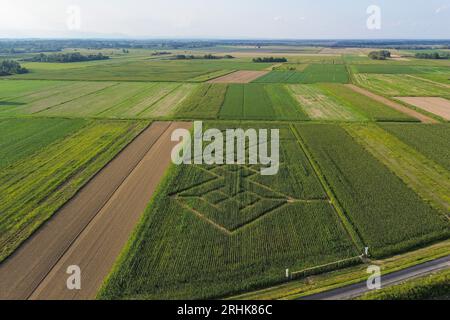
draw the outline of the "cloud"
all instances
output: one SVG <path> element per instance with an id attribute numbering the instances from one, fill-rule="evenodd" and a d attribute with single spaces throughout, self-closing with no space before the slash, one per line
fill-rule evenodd
<path id="1" fill-rule="evenodd" d="M 282 20 L 284 18 L 280 16 L 276 16 L 272 19 L 277 22 Z"/>
<path id="2" fill-rule="evenodd" d="M 440 7 L 435 10 L 436 15 L 437 14 L 441 14 L 440 13 L 449 9 L 450 7 L 450 5 L 444 5 Z"/>

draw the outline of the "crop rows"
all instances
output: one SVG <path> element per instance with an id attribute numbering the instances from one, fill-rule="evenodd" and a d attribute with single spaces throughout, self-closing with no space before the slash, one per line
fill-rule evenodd
<path id="1" fill-rule="evenodd" d="M 369 90 L 379 93 L 379 94 L 393 97 L 400 96 L 438 96 L 446 98 L 450 98 L 449 89 L 442 84 L 429 82 L 418 77 L 409 75 L 394 75 L 388 74 L 384 75 L 376 74 L 355 74 L 354 77 L 359 85 Z"/>
<path id="2" fill-rule="evenodd" d="M 85 125 L 87 121 L 80 119 L 73 120 L 63 119 L 5 119 L 0 122 L 0 169 L 13 165 L 17 161 L 18 161 L 37 152 L 56 141 L 65 137 L 75 132 Z"/>
<path id="3" fill-rule="evenodd" d="M 204 84 L 197 88 L 179 107 L 174 116 L 181 118 L 210 119 L 215 119 L 217 116 L 224 101 L 227 89 L 227 85 L 223 84 Z"/>
<path id="4" fill-rule="evenodd" d="M 382 103 L 367 97 L 365 95 L 358 93 L 344 85 L 336 84 L 319 84 L 318 86 L 329 96 L 334 98 L 335 100 L 367 118 L 373 121 L 397 121 L 416 122 L 416 119 L 385 105 Z"/>
<path id="5" fill-rule="evenodd" d="M 378 257 L 394 254 L 449 235 L 448 221 L 443 220 L 441 214 L 424 202 L 395 175 L 361 146 L 343 129 L 336 125 L 317 125 L 305 124 L 296 127 L 319 165 L 322 172 L 356 230 L 366 245 L 370 247 L 370 251 L 373 256 Z"/>
<path id="6" fill-rule="evenodd" d="M 75 99 L 95 93 L 99 91 L 115 85 L 115 83 L 87 82 L 60 82 L 55 85 L 42 88 L 35 88 L 34 91 L 20 97 L 3 102 L 4 105 L 0 111 L 0 115 L 10 116 L 21 115 L 28 115 L 43 112 L 52 107 L 69 102 Z"/>
<path id="7" fill-rule="evenodd" d="M 49 145 L 35 153 L 16 162 L 14 166 L 3 169 L 0 175 L 0 234 L 0 260 L 4 259 L 44 222 L 48 219 L 68 200 L 101 168 L 113 158 L 115 154 L 119 151 L 145 127 L 146 123 L 120 122 L 94 122 L 66 138 Z M 26 143 L 23 147 L 27 149 Z"/>
<path id="8" fill-rule="evenodd" d="M 446 69 L 448 73 L 448 68 L 437 67 L 429 66 L 405 65 L 398 65 L 386 64 L 382 65 L 372 64 L 367 65 L 357 65 L 351 66 L 355 73 L 380 74 L 410 74 L 441 73 L 446 71 Z"/>
<path id="9" fill-rule="evenodd" d="M 261 77 L 254 81 L 252 82 L 259 83 L 301 83 L 303 78 L 304 77 L 302 73 L 297 71 L 272 71 L 266 75 Z"/>
<path id="10" fill-rule="evenodd" d="M 89 63 L 79 63 L 68 64 L 54 63 L 50 64 L 51 68 L 40 67 L 40 65 L 49 65 L 47 64 L 39 64 L 40 68 L 33 72 L 24 75 L 14 76 L 12 78 L 27 79 L 51 80 L 104 81 L 141 81 L 170 82 L 195 81 L 206 79 L 209 74 L 225 73 L 234 70 L 263 70 L 271 66 L 271 64 L 261 63 L 254 63 L 247 59 L 237 59 L 207 60 L 203 59 L 187 60 L 147 59 L 139 57 L 125 59 L 114 59 Z M 70 70 L 66 69 L 70 66 Z"/>
<path id="11" fill-rule="evenodd" d="M 19 95 L 13 98 L 6 98 L 0 102 L 1 108 L 0 115 L 6 116 L 25 115 L 30 115 L 60 117 L 74 117 L 119 118 L 125 119 L 132 118 L 140 119 L 172 116 L 180 105 L 193 91 L 198 85 L 187 83 L 156 83 L 124 82 L 120 83 L 112 82 L 74 82 L 70 81 L 48 82 L 46 86 L 42 87 L 31 85 L 41 81 L 17 81 L 25 90 L 21 97 L 19 91 L 11 90 L 6 86 L 6 95 Z"/>
<path id="12" fill-rule="evenodd" d="M 245 84 L 247 85 L 229 85 L 223 106 L 220 112 L 219 117 L 223 119 L 246 119 L 269 120 L 304 120 L 309 118 L 303 111 L 295 99 L 291 95 L 285 86 L 279 85 Z"/>
<path id="13" fill-rule="evenodd" d="M 121 260 L 98 296 L 104 299 L 161 298 L 215 298 L 283 281 L 286 267 L 299 270 L 337 261 L 358 255 L 332 207 L 327 200 L 319 182 L 297 142 L 283 129 L 282 173 L 278 176 L 262 178 L 254 170 L 253 166 L 182 166 L 173 168 L 146 212 L 142 221 Z"/>
<path id="14" fill-rule="evenodd" d="M 317 85 L 291 85 L 289 88 L 301 106 L 306 112 L 311 119 L 318 120 L 330 120 L 337 121 L 335 120 L 350 121 L 365 120 L 366 118 L 353 110 L 348 106 L 340 102 Z"/>
<path id="15" fill-rule="evenodd" d="M 407 185 L 425 200 L 445 215 L 450 216 L 450 172 L 399 140 L 386 132 L 376 125 L 370 124 L 365 125 L 346 125 L 346 130 L 363 146 L 381 162 L 394 172 Z"/>
<path id="16" fill-rule="evenodd" d="M 337 64 L 312 64 L 307 66 L 302 72 L 292 71 L 273 71 L 266 75 L 256 80 L 257 83 L 293 83 L 291 84 L 300 83 L 304 84 L 313 83 L 325 82 L 338 83 L 348 83 L 349 80 L 347 71 L 345 65 Z"/>

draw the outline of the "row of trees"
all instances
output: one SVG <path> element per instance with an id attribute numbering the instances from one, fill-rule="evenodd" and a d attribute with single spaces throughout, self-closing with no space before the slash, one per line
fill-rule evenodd
<path id="1" fill-rule="evenodd" d="M 21 74 L 28 73 L 28 70 L 20 65 L 21 64 L 16 61 L 12 60 L 4 60 L 0 65 L 0 76 L 6 76 L 14 74 Z"/>
<path id="2" fill-rule="evenodd" d="M 168 55 L 172 54 L 171 52 L 167 51 L 157 51 L 153 53 L 152 52 L 151 56 L 157 56 Z"/>
<path id="3" fill-rule="evenodd" d="M 385 60 L 391 57 L 391 52 L 387 50 L 381 50 L 379 51 L 374 51 L 369 53 L 369 57 L 374 60 Z"/>
<path id="4" fill-rule="evenodd" d="M 434 53 L 416 53 L 415 57 L 421 59 L 450 59 L 450 53 L 442 52 L 441 53 L 437 52 L 432 52 Z"/>
<path id="5" fill-rule="evenodd" d="M 203 59 L 211 60 L 224 59 L 234 59 L 234 57 L 230 55 L 220 56 L 216 56 L 211 54 L 207 54 L 203 56 L 185 55 L 176 55 L 174 58 L 177 60 L 184 60 Z"/>
<path id="6" fill-rule="evenodd" d="M 38 62 L 54 62 L 63 63 L 78 62 L 110 59 L 110 57 L 102 54 L 102 53 L 87 55 L 83 55 L 77 51 L 73 53 L 63 53 L 53 54 L 47 55 L 42 53 L 34 57 L 28 59 L 24 59 L 25 61 Z"/>
<path id="7" fill-rule="evenodd" d="M 258 63 L 282 63 L 287 62 L 287 59 L 283 57 L 279 58 L 273 57 L 263 57 L 265 58 L 258 57 L 253 59 L 253 62 Z"/>

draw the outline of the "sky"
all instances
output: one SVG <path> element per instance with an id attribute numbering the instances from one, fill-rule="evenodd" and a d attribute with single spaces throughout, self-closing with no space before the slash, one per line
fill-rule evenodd
<path id="1" fill-rule="evenodd" d="M 301 0 L 38 0 L 0 0 L 0 38 L 19 38 L 28 37 L 55 38 L 81 37 L 144 38 L 237 39 L 450 39 L 450 0 L 315 0 L 311 1 Z"/>

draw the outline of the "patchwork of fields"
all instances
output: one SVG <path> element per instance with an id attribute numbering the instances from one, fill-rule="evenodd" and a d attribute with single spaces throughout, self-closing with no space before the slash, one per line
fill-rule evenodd
<path id="1" fill-rule="evenodd" d="M 262 179 L 256 166 L 184 166 L 173 168 L 164 182 L 160 192 L 150 206 L 117 270 L 100 293 L 100 298 L 203 298 L 218 297 L 235 292 L 282 281 L 286 266 L 299 270 L 356 256 L 358 252 L 327 198 L 319 181 L 295 137 L 288 127 L 283 127 L 282 168 L 280 175 Z M 162 258 L 154 254 L 155 250 L 165 254 Z M 146 262 L 136 264 L 137 260 Z"/>
<path id="2" fill-rule="evenodd" d="M 56 64 L 49 64 L 56 67 L 36 70 L 32 68 L 30 73 L 23 75 L 19 75 L 12 77 L 19 79 L 58 80 L 69 80 L 88 81 L 92 80 L 113 81 L 171 81 L 175 82 L 186 81 L 206 81 L 211 79 L 228 73 L 234 70 L 263 70 L 271 66 L 271 64 L 263 63 L 258 64 L 252 63 L 250 59 L 210 60 L 179 60 L 157 59 L 140 59 L 119 60 L 115 59 L 101 63 L 80 65 L 72 64 L 75 67 L 68 70 L 64 68 L 65 64 L 60 67 Z"/>
<path id="3" fill-rule="evenodd" d="M 450 172 L 450 153 L 447 151 L 450 150 L 450 125 L 445 124 L 425 125 L 401 124 L 395 124 L 383 123 L 381 127 L 405 143 L 409 145 L 427 157 L 442 166 Z"/>
<path id="4" fill-rule="evenodd" d="M 346 130 L 337 125 L 297 125 L 296 128 L 317 162 L 344 210 L 359 235 L 365 244 L 370 247 L 371 254 L 378 257 L 385 256 L 414 247 L 424 242 L 428 242 L 448 236 L 450 231 L 448 222 L 443 219 L 442 214 L 420 199 L 416 193 L 410 189 L 391 171 L 370 153 L 365 150 L 362 145 L 358 144 Z M 395 155 L 388 155 L 388 159 L 395 159 Z M 408 166 L 403 169 L 408 171 Z"/>
<path id="5" fill-rule="evenodd" d="M 173 115 L 178 107 L 194 90 L 199 85 L 188 83 L 173 83 L 107 82 L 69 82 L 65 81 L 55 82 L 48 82 L 45 87 L 35 87 L 36 81 L 19 81 L 20 85 L 25 88 L 27 94 L 23 95 L 13 91 L 7 93 L 10 97 L 3 98 L 0 104 L 0 116 L 17 116 L 30 115 L 42 117 L 62 117 L 119 118 L 123 119 L 132 118 L 138 119 L 167 117 Z M 7 82 L 5 86 L 7 90 L 11 83 Z M 0 83 L 0 89 L 4 88 L 4 83 Z"/>
<path id="6" fill-rule="evenodd" d="M 450 98 L 449 87 L 445 85 L 428 81 L 411 75 L 371 74 L 355 74 L 354 77 L 358 85 L 380 94 L 392 97 L 409 96 L 435 96 L 439 97 Z"/>
<path id="7" fill-rule="evenodd" d="M 25 139 L 12 144 L 2 138 L 2 144 L 9 144 L 29 155 L 22 156 L 2 169 L 0 176 L 1 185 L 0 202 L 0 261 L 5 259 L 15 249 L 43 223 L 47 220 L 89 180 L 94 174 L 106 164 L 148 124 L 143 122 L 81 122 L 75 119 L 75 123 L 65 122 L 67 128 L 63 131 L 56 127 L 52 130 L 48 130 L 50 121 L 34 120 L 45 133 L 41 135 L 44 140 L 47 135 L 47 141 L 40 140 L 41 145 L 37 149 Z M 17 136 L 30 132 L 30 127 L 26 124 L 18 124 Z M 12 125 L 9 121 L 0 122 L 0 127 Z"/>
<path id="8" fill-rule="evenodd" d="M 302 110 L 295 99 L 290 95 L 288 90 L 283 85 L 271 85 L 251 84 L 241 85 L 233 84 L 228 87 L 223 106 L 218 117 L 222 119 L 263 120 L 303 120 L 308 119 L 307 115 Z"/>
<path id="9" fill-rule="evenodd" d="M 29 74 L 12 76 L 0 81 L 0 269 L 3 262 L 47 221 L 52 221 L 65 205 L 129 144 L 142 134 L 152 120 L 165 142 L 159 146 L 167 152 L 170 134 L 166 131 L 171 121 L 206 120 L 205 127 L 225 129 L 232 128 L 280 128 L 280 170 L 276 176 L 261 176 L 259 165 L 184 165 L 171 167 L 142 216 L 139 224 L 97 297 L 104 299 L 174 299 L 219 298 L 277 284 L 286 280 L 286 268 L 300 276 L 335 270 L 360 262 L 365 247 L 369 247 L 369 259 L 388 257 L 450 238 L 450 126 L 445 121 L 450 97 L 448 64 L 437 61 L 420 61 L 411 57 L 405 60 L 374 61 L 364 56 L 332 50 L 327 54 L 289 52 L 287 63 L 253 63 L 248 49 L 241 48 L 234 59 L 196 59 L 177 60 L 167 57 L 151 57 L 145 49 L 129 56 L 121 55 L 105 61 L 67 64 L 23 63 L 31 70 Z M 413 104 L 419 100 L 441 103 L 432 110 Z M 147 161 L 143 170 L 137 159 L 134 165 L 147 173 L 158 166 Z M 135 192 L 121 189 L 122 197 L 131 197 Z M 144 151 L 133 149 L 130 155 L 133 159 Z M 180 126 L 189 128 L 191 124 L 183 122 Z M 137 222 L 140 212 L 133 212 Z M 152 157 L 152 162 L 159 156 L 157 152 Z M 125 177 L 128 169 L 121 168 Z M 169 153 L 162 156 L 168 161 Z"/>
<path id="10" fill-rule="evenodd" d="M 303 83 L 303 84 L 324 82 L 337 83 L 348 83 L 349 79 L 345 65 L 339 64 L 312 64 L 309 65 L 301 71 L 273 71 L 265 76 L 261 77 L 254 81 L 258 83 Z"/>
<path id="11" fill-rule="evenodd" d="M 319 86 L 313 85 L 291 85 L 289 88 L 299 103 L 311 119 L 320 120 L 330 120 L 334 121 L 336 120 L 349 121 L 366 120 L 367 118 L 351 109 L 351 108 L 341 103 L 336 99 L 331 96 L 326 94 Z"/>

